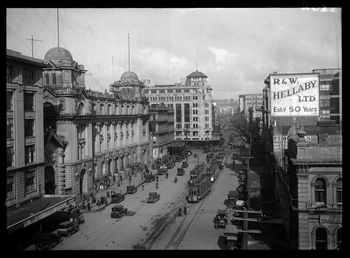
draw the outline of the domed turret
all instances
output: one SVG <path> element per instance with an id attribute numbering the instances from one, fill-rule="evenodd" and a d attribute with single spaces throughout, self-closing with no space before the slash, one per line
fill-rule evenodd
<path id="1" fill-rule="evenodd" d="M 44 60 L 53 62 L 55 65 L 60 66 L 72 66 L 73 64 L 73 60 L 72 56 L 69 51 L 63 48 L 59 47 L 53 47 L 55 48 L 51 48 L 46 54 Z"/>

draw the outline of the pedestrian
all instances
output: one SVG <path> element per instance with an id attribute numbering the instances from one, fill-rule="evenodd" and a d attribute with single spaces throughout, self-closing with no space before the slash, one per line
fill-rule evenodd
<path id="1" fill-rule="evenodd" d="M 110 196 L 110 192 L 108 190 L 107 192 L 107 198 L 111 197 Z"/>
<path id="2" fill-rule="evenodd" d="M 181 206 L 178 211 L 178 215 L 179 217 L 182 216 L 182 211 Z"/>
<path id="3" fill-rule="evenodd" d="M 87 206 L 88 211 L 90 211 L 91 207 L 90 205 L 90 201 L 88 201 Z"/>
<path id="4" fill-rule="evenodd" d="M 142 185 L 142 192 L 144 189 L 144 185 Z"/>
<path id="5" fill-rule="evenodd" d="M 185 203 L 183 210 L 184 208 L 184 215 L 187 215 L 187 208 Z"/>
<path id="6" fill-rule="evenodd" d="M 158 189 L 158 182 L 156 182 L 156 189 Z"/>

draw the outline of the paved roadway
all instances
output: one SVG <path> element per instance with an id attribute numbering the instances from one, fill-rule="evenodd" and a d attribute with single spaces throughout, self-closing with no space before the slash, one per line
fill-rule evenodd
<path id="1" fill-rule="evenodd" d="M 134 245 L 143 245 L 150 249 L 154 241 L 156 241 L 158 236 L 176 216 L 177 208 L 184 205 L 184 197 L 187 192 L 186 188 L 189 177 L 189 172 L 197 163 L 197 157 L 195 160 L 193 154 L 199 152 L 195 148 L 192 155 L 189 159 L 189 165 L 184 176 L 178 178 L 178 182 L 174 183 L 177 168 L 181 166 L 181 162 L 177 162 L 175 167 L 169 171 L 169 177 L 167 180 L 164 175 L 159 177 L 159 189 L 155 189 L 155 182 L 146 183 L 143 192 L 140 187 L 134 195 L 125 195 L 125 200 L 120 203 L 130 210 L 137 212 L 132 216 L 125 216 L 120 219 L 112 219 L 110 215 L 112 204 L 100 211 L 83 214 L 85 218 L 85 223 L 81 225 L 80 230 L 69 238 L 65 238 L 63 242 L 54 248 L 54 250 L 71 250 L 118 249 L 129 250 L 134 249 Z M 146 197 L 150 191 L 156 191 L 160 193 L 160 200 L 155 203 L 146 203 Z M 200 161 L 204 160 L 205 154 L 201 153 L 200 157 Z"/>

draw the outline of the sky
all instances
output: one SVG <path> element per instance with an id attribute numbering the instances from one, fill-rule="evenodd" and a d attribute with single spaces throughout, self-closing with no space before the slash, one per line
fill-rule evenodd
<path id="1" fill-rule="evenodd" d="M 341 8 L 335 8 L 196 8 L 149 8 L 114 9 L 100 8 L 61 8 L 59 12 L 59 32 L 60 46 L 68 50 L 76 61 L 87 69 L 86 77 L 86 88 L 99 91 L 108 90 L 111 83 L 120 79 L 122 73 L 128 70 L 128 32 L 130 36 L 130 49 L 131 71 L 135 72 L 139 79 L 148 79 L 155 84 L 170 84 L 177 83 L 194 71 L 199 70 L 208 76 L 207 80 L 213 89 L 212 94 L 215 99 L 237 99 L 239 94 L 262 93 L 264 81 L 270 73 L 311 73 L 313 69 L 342 67 L 341 24 Z M 57 27 L 57 9 L 49 8 L 7 8 L 7 49 L 14 50 L 28 56 L 32 56 L 32 35 L 35 40 L 33 44 L 34 57 L 44 59 L 46 52 L 50 49 L 58 46 Z"/>

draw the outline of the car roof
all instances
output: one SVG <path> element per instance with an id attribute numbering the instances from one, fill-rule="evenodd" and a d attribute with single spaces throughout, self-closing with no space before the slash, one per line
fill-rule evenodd
<path id="1" fill-rule="evenodd" d="M 124 208 L 124 206 L 119 204 L 118 204 L 114 206 L 113 205 L 112 209 L 115 208 Z"/>
<path id="2" fill-rule="evenodd" d="M 66 225 L 71 223 L 74 221 L 69 220 L 67 221 L 62 222 L 58 225 Z"/>

